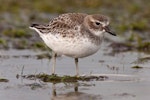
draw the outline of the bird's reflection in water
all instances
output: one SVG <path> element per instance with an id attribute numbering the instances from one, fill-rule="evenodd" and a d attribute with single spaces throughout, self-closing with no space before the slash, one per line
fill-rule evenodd
<path id="1" fill-rule="evenodd" d="M 71 92 L 67 92 L 64 90 L 63 89 L 63 93 L 57 94 L 57 92 L 55 84 L 52 84 L 52 93 L 51 100 L 102 100 L 102 99 L 101 95 L 94 95 L 86 93 L 80 92 L 79 92 L 78 88 L 79 84 L 78 83 L 74 83 L 74 88 L 73 86 L 74 90 Z"/>

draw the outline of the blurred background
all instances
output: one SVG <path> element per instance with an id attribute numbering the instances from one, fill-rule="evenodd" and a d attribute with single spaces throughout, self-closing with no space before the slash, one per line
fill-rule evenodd
<path id="1" fill-rule="evenodd" d="M 0 0 L 0 48 L 3 49 L 38 49 L 45 50 L 46 48 L 42 41 L 40 39 L 36 33 L 29 29 L 30 24 L 33 23 L 48 23 L 51 18 L 55 17 L 60 14 L 64 13 L 73 12 L 78 12 L 91 14 L 96 13 L 103 14 L 109 16 L 111 20 L 111 26 L 118 36 L 122 37 L 125 41 L 122 43 L 116 43 L 111 46 L 117 47 L 121 45 L 126 47 L 127 49 L 126 50 L 133 50 L 143 51 L 149 53 L 150 51 L 150 4 L 149 0 Z"/>

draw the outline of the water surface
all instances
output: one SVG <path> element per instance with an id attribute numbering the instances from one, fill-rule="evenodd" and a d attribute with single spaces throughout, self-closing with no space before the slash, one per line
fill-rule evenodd
<path id="1" fill-rule="evenodd" d="M 99 76 L 107 76 L 108 79 L 100 81 L 90 81 L 88 82 L 84 81 L 80 81 L 75 83 L 56 83 L 58 84 L 50 83 L 46 83 L 41 81 L 37 79 L 33 80 L 18 78 L 16 76 L 21 74 L 26 75 L 44 73 L 51 74 L 51 60 L 47 58 L 37 59 L 37 55 L 45 53 L 46 52 L 27 50 L 7 50 L 9 51 L 1 50 L 0 53 L 1 56 L 0 61 L 0 77 L 5 78 L 10 81 L 6 83 L 4 82 L 0 82 L 0 98 L 3 100 L 42 100 L 148 100 L 150 97 L 149 92 L 150 94 L 150 70 L 149 61 L 142 63 L 134 63 L 140 58 L 146 57 L 150 55 L 142 53 L 132 51 L 128 52 L 118 53 L 113 56 L 109 54 L 112 49 L 107 47 L 108 43 L 104 43 L 99 51 L 95 54 L 89 57 L 85 58 L 79 60 L 80 75 L 91 75 L 91 74 Z M 71 76 L 75 75 L 75 67 L 74 60 L 75 59 L 63 56 L 57 58 L 56 71 L 57 75 L 71 75 Z M 144 67 L 138 70 L 131 67 L 136 65 Z"/>

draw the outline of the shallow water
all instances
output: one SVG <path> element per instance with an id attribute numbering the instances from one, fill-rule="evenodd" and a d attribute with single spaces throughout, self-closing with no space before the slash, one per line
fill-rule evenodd
<path id="1" fill-rule="evenodd" d="M 23 51 L 15 50 L 11 50 L 7 51 L 1 50 L 0 53 L 1 56 L 0 61 L 0 78 L 5 78 L 10 81 L 6 83 L 4 82 L 0 82 L 0 96 L 1 100 L 59 100 L 148 100 L 150 97 L 149 92 L 150 94 L 150 70 L 149 61 L 144 63 L 138 63 L 140 64 L 133 63 L 140 58 L 150 56 L 146 54 L 142 53 L 134 52 L 127 52 L 115 54 L 114 56 L 110 55 L 111 49 L 107 47 L 108 43 L 104 43 L 99 51 L 95 54 L 89 57 L 85 58 L 79 60 L 80 75 L 88 75 L 92 74 L 97 76 L 101 76 L 103 75 L 108 77 L 108 79 L 101 81 L 93 81 L 85 82 L 87 81 L 82 81 L 75 83 L 58 83 L 56 84 L 43 82 L 37 79 L 31 80 L 19 78 L 15 77 L 22 74 L 25 75 L 44 73 L 51 74 L 51 60 L 46 58 L 42 59 L 37 59 L 36 55 L 42 54 L 46 52 L 42 52 L 29 50 L 21 50 Z M 64 57 L 58 57 L 56 65 L 56 73 L 59 75 L 75 75 L 75 68 L 74 59 L 68 57 L 62 56 Z M 133 69 L 132 66 L 137 65 L 144 67 L 141 69 Z"/>

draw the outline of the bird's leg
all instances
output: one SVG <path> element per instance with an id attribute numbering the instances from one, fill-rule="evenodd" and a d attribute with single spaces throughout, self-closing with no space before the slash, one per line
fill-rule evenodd
<path id="1" fill-rule="evenodd" d="M 57 55 L 54 51 L 52 55 L 53 63 L 52 70 L 52 74 L 55 74 L 55 72 L 56 60 Z"/>
<path id="2" fill-rule="evenodd" d="M 55 97 L 57 95 L 56 90 L 55 83 L 53 83 L 52 86 L 52 95 Z"/>
<path id="3" fill-rule="evenodd" d="M 74 91 L 77 92 L 78 92 L 78 83 L 77 81 L 74 85 Z"/>
<path id="4" fill-rule="evenodd" d="M 78 63 L 78 58 L 75 58 L 76 71 L 76 76 L 79 76 L 79 72 Z"/>

